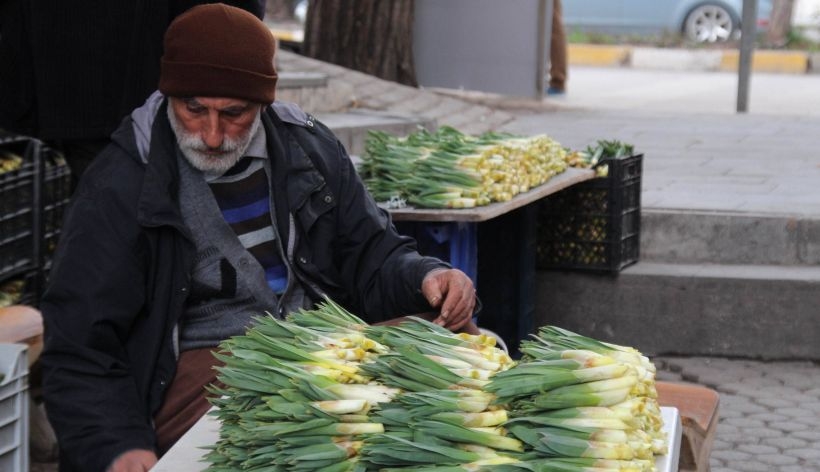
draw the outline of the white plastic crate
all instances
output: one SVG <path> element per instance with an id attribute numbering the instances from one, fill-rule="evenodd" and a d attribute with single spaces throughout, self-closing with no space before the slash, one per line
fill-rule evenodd
<path id="1" fill-rule="evenodd" d="M 0 374 L 3 378 L 0 382 L 0 471 L 7 472 L 29 472 L 28 430 L 28 373 L 27 346 L 23 344 L 0 343 Z"/>

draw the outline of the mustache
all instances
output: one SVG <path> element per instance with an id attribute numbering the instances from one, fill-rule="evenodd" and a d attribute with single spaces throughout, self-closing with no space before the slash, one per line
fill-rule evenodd
<path id="1" fill-rule="evenodd" d="M 178 136 L 178 142 L 181 147 L 204 153 L 211 152 L 232 152 L 238 150 L 242 144 L 242 140 L 224 137 L 220 146 L 213 148 L 207 145 L 201 137 L 195 133 L 188 133 L 183 131 Z"/>

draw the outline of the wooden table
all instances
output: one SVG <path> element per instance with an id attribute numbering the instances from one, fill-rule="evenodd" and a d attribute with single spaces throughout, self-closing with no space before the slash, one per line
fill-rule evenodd
<path id="1" fill-rule="evenodd" d="M 207 464 L 201 461 L 206 452 L 203 448 L 216 443 L 218 439 L 219 423 L 213 416 L 206 415 L 198 422 L 166 453 L 152 470 L 154 472 L 201 472 L 207 468 Z M 677 408 L 672 407 L 660 407 L 664 423 L 664 430 L 667 434 L 667 451 L 665 455 L 656 457 L 656 467 L 658 472 L 677 472 L 681 437 L 681 423 Z"/>

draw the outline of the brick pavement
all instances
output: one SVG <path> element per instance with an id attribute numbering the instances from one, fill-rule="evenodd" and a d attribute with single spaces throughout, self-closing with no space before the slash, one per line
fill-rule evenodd
<path id="1" fill-rule="evenodd" d="M 719 422 L 710 462 L 712 472 L 820 472 L 820 364 L 805 361 L 783 362 L 767 362 L 699 357 L 683 358 L 659 357 L 654 360 L 659 369 L 659 379 L 696 383 L 717 390 L 720 395 Z"/>

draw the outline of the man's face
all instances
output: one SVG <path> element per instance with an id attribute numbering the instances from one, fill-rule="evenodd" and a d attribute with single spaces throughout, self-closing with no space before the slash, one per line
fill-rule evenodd
<path id="1" fill-rule="evenodd" d="M 229 169 L 242 157 L 261 122 L 260 117 L 261 105 L 243 100 L 227 98 L 204 97 L 184 98 L 171 97 L 169 101 L 168 116 L 182 153 L 194 167 L 204 172 L 215 173 L 223 173 Z"/>

